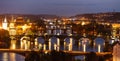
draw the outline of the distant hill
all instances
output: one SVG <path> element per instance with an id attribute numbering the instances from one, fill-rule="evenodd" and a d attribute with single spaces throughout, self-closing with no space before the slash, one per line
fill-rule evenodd
<path id="1" fill-rule="evenodd" d="M 113 20 L 111 21 L 115 20 L 113 21 L 119 21 L 120 19 L 120 12 L 107 12 L 103 13 L 94 13 L 82 14 L 78 14 L 74 16 L 71 16 L 77 18 L 82 18 L 82 17 L 95 20 L 97 19 L 98 20 Z"/>
<path id="2" fill-rule="evenodd" d="M 31 20 L 31 18 L 35 19 L 39 18 L 43 18 L 52 19 L 60 17 L 56 15 L 44 14 L 37 14 L 39 15 L 31 14 L 0 14 L 0 17 L 7 17 L 8 18 L 13 16 L 15 19 L 15 17 L 19 17 L 30 18 Z"/>

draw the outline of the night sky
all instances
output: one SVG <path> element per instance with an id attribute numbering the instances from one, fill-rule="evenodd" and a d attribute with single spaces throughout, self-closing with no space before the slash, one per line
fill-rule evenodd
<path id="1" fill-rule="evenodd" d="M 116 12 L 120 11 L 120 0 L 0 0 L 0 14 L 7 13 L 13 13 L 28 14 L 53 14 L 63 16 L 71 16 L 77 14 L 90 13 L 105 12 L 109 12 L 118 11 Z"/>

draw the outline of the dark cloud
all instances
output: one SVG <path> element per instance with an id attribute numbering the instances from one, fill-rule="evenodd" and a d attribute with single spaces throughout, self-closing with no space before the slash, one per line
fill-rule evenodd
<path id="1" fill-rule="evenodd" d="M 52 14 L 63 15 L 67 15 L 71 16 L 70 15 L 85 13 L 99 12 L 114 11 L 112 10 L 120 11 L 119 4 L 120 6 L 119 2 L 120 4 L 120 0 L 0 0 L 0 13 L 18 13 L 33 14 Z"/>

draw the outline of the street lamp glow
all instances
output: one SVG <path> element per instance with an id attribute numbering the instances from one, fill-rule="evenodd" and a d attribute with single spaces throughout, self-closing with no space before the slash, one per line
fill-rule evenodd
<path id="1" fill-rule="evenodd" d="M 85 25 L 85 22 L 82 22 L 81 25 Z"/>
<path id="2" fill-rule="evenodd" d="M 24 32 L 27 28 L 27 25 L 26 24 L 22 27 L 23 29 Z"/>

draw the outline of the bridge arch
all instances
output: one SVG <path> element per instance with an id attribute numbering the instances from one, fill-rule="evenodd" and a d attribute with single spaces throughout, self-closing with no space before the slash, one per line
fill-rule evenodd
<path id="1" fill-rule="evenodd" d="M 53 36 L 49 38 L 49 41 L 53 44 L 57 44 L 58 40 L 59 41 L 61 40 L 57 37 Z"/>
<path id="2" fill-rule="evenodd" d="M 96 51 L 100 52 L 104 50 L 105 44 L 105 39 L 101 37 L 98 37 L 94 39 L 94 47 L 95 51 Z"/>
<path id="3" fill-rule="evenodd" d="M 72 37 L 67 37 L 64 39 L 64 43 L 65 41 L 67 45 L 70 43 L 72 43 L 72 45 L 75 45 L 75 41 L 77 41 Z"/>
<path id="4" fill-rule="evenodd" d="M 35 48 L 42 49 L 43 49 L 43 45 L 45 44 L 45 39 L 42 37 L 36 37 L 34 40 Z"/>
<path id="5" fill-rule="evenodd" d="M 25 40 L 23 39 L 30 40 L 30 37 L 24 36 L 19 40 Z"/>
<path id="6" fill-rule="evenodd" d="M 42 37 L 36 37 L 35 40 L 35 42 L 43 44 L 45 43 L 45 39 Z"/>
<path id="7" fill-rule="evenodd" d="M 50 37 L 48 41 L 49 49 L 49 50 L 53 49 L 56 50 L 56 48 L 60 47 L 60 38 L 56 37 L 57 36 L 54 36 Z"/>
<path id="8" fill-rule="evenodd" d="M 24 36 L 20 39 L 20 48 L 23 49 L 29 49 L 30 47 L 30 37 Z"/>
<path id="9" fill-rule="evenodd" d="M 94 39 L 95 46 L 96 45 L 105 45 L 105 39 L 101 37 L 98 37 Z"/>
<path id="10" fill-rule="evenodd" d="M 67 50 L 65 49 L 70 50 L 77 50 L 76 44 L 76 40 L 72 37 L 66 37 L 64 40 L 64 49 Z"/>
<path id="11" fill-rule="evenodd" d="M 91 41 L 89 38 L 83 37 L 78 40 L 79 42 L 78 41 L 79 44 L 77 45 L 83 45 L 84 44 L 88 45 L 92 42 Z"/>
<path id="12" fill-rule="evenodd" d="M 90 39 L 86 37 L 83 37 L 79 39 L 79 45 L 78 43 L 79 50 L 81 50 L 85 52 L 87 51 L 91 51 L 90 45 L 91 41 Z"/>

